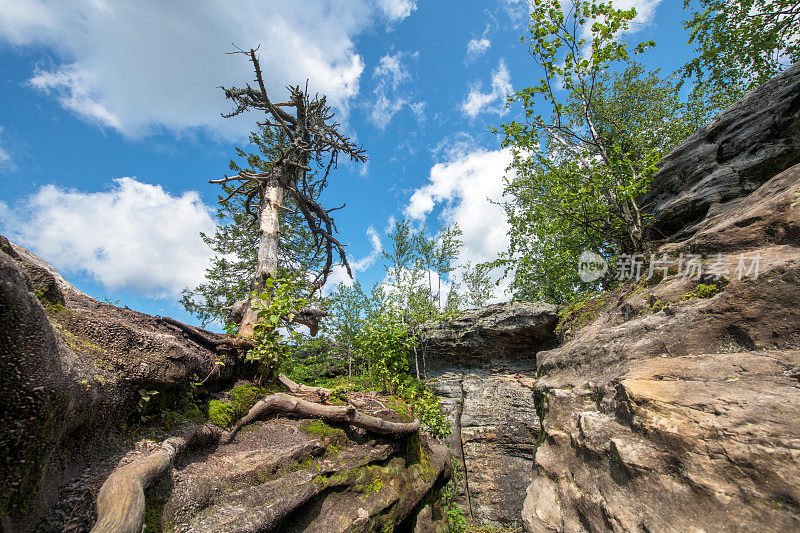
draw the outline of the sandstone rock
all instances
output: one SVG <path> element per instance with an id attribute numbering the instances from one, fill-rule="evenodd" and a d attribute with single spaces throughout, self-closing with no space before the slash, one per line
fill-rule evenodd
<path id="1" fill-rule="evenodd" d="M 530 349 L 552 343 L 555 339 L 553 332 L 557 318 L 557 307 L 543 302 L 509 302 L 461 312 L 458 317 L 445 322 L 424 325 L 419 335 L 420 343 L 426 355 L 425 368 L 435 374 L 442 368 L 458 367 L 467 368 L 485 366 L 493 360 L 507 359 L 512 360 L 531 361 L 535 359 Z"/>
<path id="2" fill-rule="evenodd" d="M 723 112 L 718 118 L 699 130 L 683 143 L 666 156 L 652 182 L 651 191 L 642 198 L 643 208 L 653 215 L 653 234 L 656 239 L 682 237 L 692 233 L 699 221 L 726 210 L 780 172 L 800 162 L 800 62 L 761 86 Z"/>
<path id="3" fill-rule="evenodd" d="M 448 416 L 453 430 L 446 443 L 461 464 L 461 503 L 477 522 L 511 527 L 519 523 L 525 490 L 528 484 L 540 428 L 538 414 L 532 400 L 532 385 L 535 374 L 536 351 L 552 345 L 557 310 L 554 306 L 538 303 L 515 302 L 490 306 L 465 312 L 457 319 L 440 326 L 430 325 L 423 330 L 421 338 L 428 376 L 433 378 L 431 384 Z"/>
<path id="4" fill-rule="evenodd" d="M 658 253 L 729 253 L 732 268 L 739 253 L 762 255 L 758 278 L 733 279 L 708 298 L 692 296 L 693 282 L 671 278 L 652 285 L 627 285 L 608 295 L 599 316 L 559 348 L 538 353 L 540 376 L 534 385 L 546 395 L 545 440 L 536 453 L 533 483 L 529 486 L 522 515 L 527 531 L 676 531 L 783 531 L 800 529 L 800 426 L 797 370 L 800 366 L 800 231 L 800 164 L 777 175 L 731 209 L 703 220 L 685 240 L 665 244 Z M 670 313 L 650 308 L 654 300 L 665 304 Z"/>
<path id="5" fill-rule="evenodd" d="M 0 481 L 0 522 L 4 531 L 63 530 L 70 520 L 78 531 L 92 521 L 93 493 L 105 468 L 123 452 L 125 444 L 120 433 L 129 417 L 138 410 L 139 388 L 145 387 L 165 392 L 182 387 L 211 373 L 217 354 L 184 337 L 183 333 L 154 317 L 98 302 L 76 289 L 44 261 L 28 251 L 0 237 L 0 406 L 0 447 L 4 450 Z M 224 382 L 230 376 L 211 376 L 209 386 Z"/>

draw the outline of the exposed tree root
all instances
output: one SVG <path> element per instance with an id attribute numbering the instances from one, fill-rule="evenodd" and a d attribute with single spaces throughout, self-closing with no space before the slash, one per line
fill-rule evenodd
<path id="1" fill-rule="evenodd" d="M 247 414 L 239 420 L 223 438 L 224 443 L 230 441 L 237 432 L 244 426 L 272 413 L 280 413 L 294 415 L 307 418 L 316 418 L 331 422 L 344 423 L 365 429 L 371 432 L 392 437 L 402 437 L 417 432 L 421 426 L 417 418 L 412 422 L 392 422 L 359 412 L 352 405 L 342 406 L 330 406 L 307 401 L 285 393 L 276 393 L 265 397 L 254 405 Z"/>
<path id="2" fill-rule="evenodd" d="M 278 377 L 278 381 L 288 389 L 291 393 L 317 393 L 323 401 L 331 395 L 331 389 L 320 387 L 314 387 L 301 384 L 295 382 L 283 374 L 281 372 Z"/>
<path id="3" fill-rule="evenodd" d="M 251 349 L 256 345 L 251 338 L 213 333 L 194 326 L 189 325 L 169 317 L 156 317 L 163 322 L 179 329 L 200 345 L 210 349 L 216 349 L 225 346 L 240 349 Z M 308 327 L 312 336 L 316 336 L 319 328 L 319 320 L 327 315 L 326 311 L 318 309 L 305 307 L 296 311 L 291 321 Z M 284 319 L 289 320 L 285 315 Z"/>
<path id="4" fill-rule="evenodd" d="M 170 467 L 174 459 L 190 445 L 217 440 L 222 436 L 222 432 L 216 428 L 211 426 L 193 427 L 186 435 L 171 437 L 162 442 L 159 449 L 126 465 L 115 469 L 103 484 L 98 494 L 96 505 L 98 519 L 90 533 L 141 533 L 143 524 L 145 507 L 144 490 Z"/>
<path id="5" fill-rule="evenodd" d="M 242 427 L 268 415 L 274 413 L 293 415 L 303 418 L 316 418 L 329 422 L 349 424 L 377 434 L 398 438 L 413 434 L 419 430 L 420 424 L 418 418 L 411 422 L 392 422 L 359 412 L 352 405 L 344 406 L 323 405 L 298 398 L 289 394 L 274 393 L 257 402 L 230 430 L 224 432 L 215 426 L 193 427 L 180 436 L 171 437 L 162 442 L 156 451 L 114 470 L 104 483 L 99 491 L 96 504 L 98 519 L 90 533 L 141 533 L 144 519 L 145 501 L 144 490 L 171 466 L 175 458 L 190 446 L 202 443 L 229 443 Z M 317 392 L 330 390 L 297 384 L 281 374 L 281 382 L 291 390 L 298 392 Z"/>
<path id="6" fill-rule="evenodd" d="M 244 338 L 231 335 L 222 335 L 213 333 L 181 322 L 169 317 L 156 317 L 165 323 L 177 328 L 189 336 L 190 339 L 207 348 L 216 350 L 218 348 L 227 346 L 240 349 L 252 349 L 255 345 L 252 339 Z"/>

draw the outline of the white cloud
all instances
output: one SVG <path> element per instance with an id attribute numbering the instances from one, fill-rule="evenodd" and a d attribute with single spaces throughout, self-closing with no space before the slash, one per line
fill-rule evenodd
<path id="1" fill-rule="evenodd" d="M 32 50 L 46 50 L 54 59 L 54 63 L 41 63 L 29 80 L 32 86 L 56 97 L 61 105 L 87 120 L 118 131 L 127 136 L 137 137 L 165 129 L 177 133 L 198 128 L 231 137 L 239 137 L 251 129 L 257 117 L 224 120 L 219 113 L 231 110 L 217 86 L 242 85 L 253 80 L 251 66 L 244 56 L 228 55 L 234 42 L 243 48 L 261 45 L 259 52 L 268 88 L 280 100 L 287 84 L 303 83 L 308 78 L 311 90 L 327 94 L 331 103 L 344 111 L 359 90 L 359 79 L 364 67 L 363 59 L 355 50 L 354 37 L 373 26 L 376 16 L 399 22 L 415 8 L 413 1 L 359 0 L 332 5 L 321 0 L 310 0 L 305 2 L 241 0 L 234 6 L 221 0 L 206 0 L 165 2 L 158 0 L 73 0 L 14 0 L 0 3 L 0 42 Z"/>
<path id="2" fill-rule="evenodd" d="M 636 8 L 637 14 L 628 33 L 633 33 L 643 26 L 651 23 L 656 9 L 662 0 L 611 0 L 614 7 L 618 9 L 628 9 L 632 7 Z M 528 24 L 530 20 L 530 9 L 532 6 L 528 0 L 500 0 L 501 5 L 515 26 L 522 27 Z M 572 4 L 572 0 L 561 0 L 560 3 L 565 13 L 568 12 Z M 587 28 L 591 28 L 591 24 L 587 24 Z M 584 37 L 588 35 L 588 29 L 587 31 Z"/>
<path id="3" fill-rule="evenodd" d="M 378 232 L 371 226 L 367 229 L 366 234 L 370 241 L 372 248 L 369 254 L 359 259 L 355 259 L 351 255 L 348 259 L 354 276 L 359 272 L 363 272 L 372 266 L 381 255 L 383 248 Z M 346 269 L 341 265 L 333 265 L 332 270 L 322 290 L 322 294 L 330 294 L 340 284 L 350 287 L 355 282 L 347 273 Z"/>
<path id="4" fill-rule="evenodd" d="M 348 274 L 345 268 L 339 264 L 333 265 L 333 267 L 324 286 L 322 287 L 321 292 L 324 295 L 329 295 L 341 284 L 347 287 L 353 286 L 354 280 Z"/>
<path id="5" fill-rule="evenodd" d="M 387 224 L 383 232 L 387 235 L 391 234 L 395 227 L 396 223 L 396 218 L 392 215 L 390 215 L 387 220 Z"/>
<path id="6" fill-rule="evenodd" d="M 380 256 L 383 249 L 381 241 L 374 227 L 370 226 L 367 230 L 366 234 L 369 237 L 372 248 L 371 252 L 366 256 L 358 260 L 350 259 L 351 269 L 356 272 L 362 272 L 372 266 Z"/>
<path id="7" fill-rule="evenodd" d="M 491 41 L 485 36 L 479 38 L 474 38 L 469 41 L 467 45 L 467 56 L 468 60 L 472 60 L 485 53 L 489 49 L 491 45 Z"/>
<path id="8" fill-rule="evenodd" d="M 638 31 L 640 27 L 652 23 L 657 8 L 662 0 L 613 0 L 612 3 L 616 9 L 629 9 L 633 6 L 636 10 L 636 16 L 631 22 L 631 32 Z"/>
<path id="9" fill-rule="evenodd" d="M 412 270 L 406 268 L 400 269 L 400 285 L 405 287 L 412 285 L 421 289 L 429 289 L 437 304 L 441 303 L 442 309 L 446 304 L 448 295 L 452 287 L 452 282 L 445 278 L 440 278 L 438 273 L 433 270 L 425 270 L 416 272 L 418 276 L 415 280 L 412 277 Z M 397 282 L 391 274 L 387 273 L 379 284 L 386 295 L 398 295 Z"/>
<path id="10" fill-rule="evenodd" d="M 379 0 L 379 4 L 385 16 L 392 21 L 397 21 L 402 20 L 409 16 L 417 8 L 415 0 Z"/>
<path id="11" fill-rule="evenodd" d="M 461 107 L 463 112 L 468 116 L 472 118 L 483 112 L 491 112 L 496 113 L 502 116 L 508 112 L 505 108 L 505 96 L 513 91 L 510 78 L 510 74 L 504 60 L 501 59 L 496 70 L 492 73 L 491 89 L 487 92 L 483 92 L 483 85 L 479 82 L 471 85 L 469 93 Z"/>
<path id="12" fill-rule="evenodd" d="M 387 54 L 382 57 L 373 72 L 373 78 L 377 81 L 374 91 L 375 101 L 369 117 L 372 123 L 380 129 L 385 129 L 394 116 L 404 107 L 408 106 L 417 117 L 418 121 L 424 119 L 425 102 L 412 102 L 401 90 L 401 86 L 412 80 L 412 76 L 404 59 L 408 57 L 416 58 L 418 53 L 410 54 L 406 52 L 398 52 L 394 54 Z"/>
<path id="13" fill-rule="evenodd" d="M 215 227 L 212 210 L 203 203 L 196 192 L 190 191 L 174 196 L 160 187 L 126 177 L 115 180 L 110 190 L 99 192 L 85 192 L 63 189 L 53 185 L 45 186 L 16 205 L 0 211 L 0 219 L 5 227 L 10 229 L 10 238 L 31 249 L 64 273 L 85 273 L 107 288 L 136 290 L 153 297 L 176 296 L 183 287 L 193 287 L 203 280 L 211 251 L 198 236 L 200 232 L 212 233 Z"/>
<path id="14" fill-rule="evenodd" d="M 476 263 L 494 260 L 500 252 L 505 251 L 509 245 L 508 232 L 509 227 L 503 208 L 495 203 L 503 199 L 505 170 L 511 161 L 510 150 L 505 149 L 496 151 L 476 150 L 463 154 L 447 162 L 438 163 L 432 167 L 427 183 L 413 193 L 403 213 L 414 221 L 425 221 L 435 208 L 441 207 L 441 217 L 447 226 L 457 222 L 463 232 L 464 247 L 459 258 L 459 264 L 469 261 Z"/>
<path id="15" fill-rule="evenodd" d="M 2 137 L 3 128 L 4 127 L 0 126 L 0 164 L 9 163 L 11 158 L 10 154 L 4 146 L 3 147 L 4 143 Z"/>

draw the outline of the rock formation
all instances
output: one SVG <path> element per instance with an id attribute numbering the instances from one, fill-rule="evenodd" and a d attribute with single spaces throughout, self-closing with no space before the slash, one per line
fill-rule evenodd
<path id="1" fill-rule="evenodd" d="M 667 156 L 649 197 L 657 229 L 675 237 L 662 244 L 657 255 L 702 254 L 704 267 L 728 268 L 730 281 L 708 277 L 690 280 L 673 275 L 627 284 L 603 297 L 561 347 L 537 354 L 540 376 L 534 384 L 545 410 L 543 444 L 536 450 L 534 475 L 522 510 L 526 531 L 787 531 L 800 529 L 800 289 L 800 164 L 800 76 L 800 65 L 794 66 L 738 103 Z M 740 278 L 735 271 L 744 258 L 759 258 L 758 269 Z"/>
<path id="2" fill-rule="evenodd" d="M 690 232 L 699 222 L 734 206 L 745 197 L 782 171 L 800 162 L 800 63 L 797 63 L 734 104 L 711 123 L 701 128 L 664 158 L 659 170 L 653 179 L 651 189 L 642 200 L 645 210 L 653 215 L 651 232 L 654 239 L 685 238 L 684 230 Z"/>
<path id="3" fill-rule="evenodd" d="M 442 324 L 431 324 L 422 329 L 420 340 L 428 376 L 448 415 L 453 431 L 446 441 L 452 453 L 461 464 L 460 488 L 462 495 L 460 502 L 476 522 L 504 526 L 519 524 L 525 490 L 529 483 L 534 454 L 540 434 L 539 416 L 531 399 L 537 350 L 553 345 L 557 314 L 555 306 L 540 303 L 512 302 L 466 311 L 457 318 Z"/>

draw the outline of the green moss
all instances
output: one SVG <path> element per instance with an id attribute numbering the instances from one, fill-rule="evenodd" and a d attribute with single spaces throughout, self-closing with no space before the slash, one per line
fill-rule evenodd
<path id="1" fill-rule="evenodd" d="M 64 338 L 71 349 L 77 353 L 105 353 L 102 347 L 83 337 L 78 336 L 63 328 L 59 328 Z"/>
<path id="2" fill-rule="evenodd" d="M 238 419 L 245 415 L 260 399 L 271 392 L 267 389 L 248 384 L 241 384 L 234 387 L 230 392 L 231 399 L 230 404 L 233 410 L 234 419 Z"/>
<path id="3" fill-rule="evenodd" d="M 37 289 L 33 292 L 49 315 L 54 315 L 67 310 L 64 306 L 63 301 L 60 297 L 53 294 L 49 294 L 45 291 L 41 289 Z"/>
<path id="4" fill-rule="evenodd" d="M 162 533 L 166 529 L 161 527 L 161 519 L 164 507 L 169 498 L 171 487 L 169 476 L 165 476 L 145 491 L 144 533 Z"/>
<path id="5" fill-rule="evenodd" d="M 320 420 L 305 420 L 300 423 L 300 428 L 310 434 L 321 438 L 324 440 L 334 438 L 344 437 L 344 432 L 340 429 L 332 427 Z"/>
<path id="6" fill-rule="evenodd" d="M 228 427 L 235 421 L 246 415 L 249 410 L 263 397 L 270 393 L 269 389 L 263 388 L 248 384 L 239 384 L 229 391 L 229 400 L 211 400 L 208 402 L 207 409 L 208 418 L 215 424 L 221 427 Z"/>
<path id="7" fill-rule="evenodd" d="M 306 459 L 298 461 L 289 469 L 293 472 L 295 471 L 306 470 L 310 469 L 319 464 L 311 458 L 306 458 Z"/>
<path id="8" fill-rule="evenodd" d="M 709 284 L 701 283 L 695 286 L 691 291 L 680 298 L 681 301 L 686 301 L 690 300 L 711 298 L 723 291 L 728 281 L 723 282 L 719 282 L 715 284 Z"/>
<path id="9" fill-rule="evenodd" d="M 568 332 L 574 333 L 593 322 L 599 315 L 608 297 L 609 293 L 601 293 L 603 294 L 592 295 L 572 302 L 560 311 L 560 319 L 555 331 L 556 335 L 563 338 Z"/>
<path id="10" fill-rule="evenodd" d="M 220 427 L 225 428 L 229 426 L 234 421 L 234 412 L 232 407 L 228 403 L 217 400 L 210 400 L 207 407 L 207 411 L 209 419 L 211 422 Z"/>

